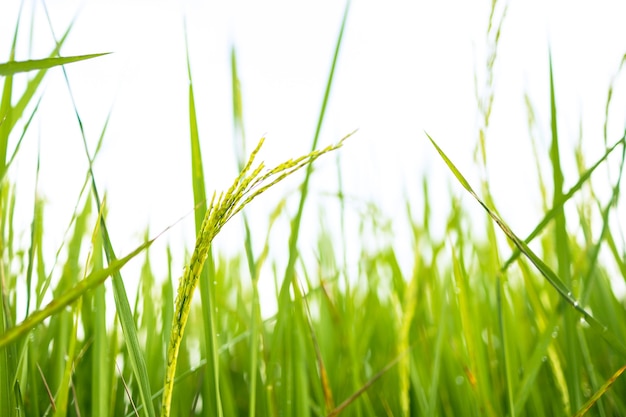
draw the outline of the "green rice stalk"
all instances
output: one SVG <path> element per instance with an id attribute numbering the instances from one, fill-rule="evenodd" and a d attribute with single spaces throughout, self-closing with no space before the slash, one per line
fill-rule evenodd
<path id="1" fill-rule="evenodd" d="M 592 248 L 589 255 L 590 259 L 590 265 L 587 272 L 581 282 L 592 284 L 591 277 L 595 269 L 599 255 L 601 244 L 606 238 L 612 234 L 609 225 L 609 216 L 611 209 L 617 205 L 619 194 L 621 187 L 621 180 L 623 175 L 624 167 L 626 163 L 626 144 L 623 145 L 622 150 L 621 160 L 617 179 L 613 187 L 610 200 L 603 209 L 599 207 L 602 217 L 602 227 L 597 242 Z M 580 298 L 584 306 L 591 294 L 592 285 L 586 285 L 583 289 Z M 623 277 L 626 278 L 626 273 L 623 273 Z M 595 196 L 593 190 L 591 194 Z M 621 272 L 625 272 L 623 268 Z M 597 206 L 600 206 L 599 201 Z"/>
<path id="2" fill-rule="evenodd" d="M 526 108 L 528 131 L 529 129 L 530 142 L 533 154 L 535 165 L 535 171 L 537 172 L 539 193 L 541 197 L 542 206 L 543 212 L 548 212 L 549 208 L 548 197 L 548 193 L 544 179 L 543 168 L 539 155 L 537 135 L 535 133 L 537 123 L 536 122 L 535 110 L 531 98 L 526 91 L 524 94 L 524 100 Z M 515 252 L 519 255 L 519 251 Z"/>
<path id="3" fill-rule="evenodd" d="M 6 170 L 6 158 L 8 146 L 9 135 L 12 129 L 13 111 L 11 104 L 13 91 L 13 76 L 9 75 L 4 80 L 2 95 L 0 99 L 0 178 L 4 178 L 4 174 Z M 17 38 L 19 23 L 19 18 L 14 33 L 10 54 L 9 61 L 13 61 L 15 58 Z M 0 406 L 3 406 L 2 396 L 0 396 Z M 4 393 L 10 392 L 7 390 L 0 390 Z M 0 183 L 0 187 L 2 187 L 4 183 Z"/>
<path id="4" fill-rule="evenodd" d="M 437 402 L 440 389 L 440 381 L 442 378 L 442 364 L 444 356 L 444 341 L 447 334 L 447 324 L 445 320 L 448 316 L 448 311 L 449 303 L 446 301 L 447 295 L 443 290 L 440 296 L 441 302 L 440 311 L 437 312 L 441 320 L 441 323 L 438 327 L 434 347 L 434 358 L 432 366 L 428 405 L 429 407 L 428 414 L 433 415 L 435 414 L 438 406 Z"/>
<path id="5" fill-rule="evenodd" d="M 67 414 L 67 406 L 68 408 L 70 386 L 76 358 L 75 356 L 77 340 L 77 334 L 81 307 L 83 298 L 81 297 L 73 307 L 72 315 L 68 315 L 69 326 L 70 326 L 68 333 L 67 350 L 65 356 L 65 364 L 60 382 L 59 389 L 56 395 L 56 409 L 53 417 L 65 417 Z M 64 361 L 58 361 L 59 365 Z"/>
<path id="6" fill-rule="evenodd" d="M 33 213 L 33 219 L 31 223 L 30 244 L 28 252 L 28 263 L 26 275 L 26 290 L 27 294 L 26 299 L 26 311 L 25 316 L 28 316 L 31 302 L 32 288 L 32 279 L 34 264 L 35 252 L 41 247 L 42 239 L 42 231 L 43 225 L 41 219 L 43 211 L 43 202 L 38 198 L 39 186 L 40 162 L 40 153 L 38 149 L 35 177 L 35 191 Z"/>
<path id="7" fill-rule="evenodd" d="M 475 95 L 478 107 L 478 111 L 482 119 L 477 142 L 474 151 L 474 158 L 479 161 L 483 168 L 487 168 L 487 158 L 486 145 L 487 131 L 490 125 L 490 117 L 492 112 L 495 95 L 494 92 L 494 70 L 497 57 L 498 47 L 503 25 L 508 9 L 508 4 L 505 5 L 501 13 L 497 16 L 496 11 L 498 3 L 497 0 L 492 0 L 489 14 L 487 32 L 487 41 L 489 48 L 485 64 L 486 78 L 484 85 L 479 88 L 478 81 L 478 72 L 474 70 L 474 81 Z M 488 188 L 488 181 L 483 181 L 483 187 Z M 480 91 L 488 91 L 485 95 L 481 97 Z"/>
<path id="8" fill-rule="evenodd" d="M 233 118 L 235 138 L 233 142 L 235 145 L 235 154 L 237 161 L 237 167 L 240 172 L 243 168 L 246 155 L 246 139 L 243 118 L 243 102 L 241 90 L 241 85 L 238 73 L 235 47 L 231 47 L 231 69 L 232 85 L 233 107 Z M 244 247 L 251 277 L 257 276 L 252 247 L 252 240 L 250 227 L 245 211 L 242 215 L 244 224 L 245 241 L 244 239 Z"/>
<path id="9" fill-rule="evenodd" d="M 463 248 L 462 246 L 457 250 L 452 246 L 452 271 L 457 292 L 457 312 L 460 322 L 459 337 L 466 345 L 467 358 L 464 358 L 464 372 L 472 389 L 471 394 L 480 408 L 485 410 L 485 414 L 491 417 L 498 415 L 494 408 L 493 389 L 489 382 L 489 365 L 485 359 L 481 349 L 483 342 L 481 336 L 482 327 L 487 326 L 484 322 L 486 318 L 481 316 L 476 317 L 474 313 L 478 307 L 476 301 L 472 296 L 472 284 L 470 280 L 470 274 L 467 270 L 464 261 Z M 458 236 L 463 236 L 461 229 Z"/>
<path id="10" fill-rule="evenodd" d="M 513 391 L 513 378 L 511 366 L 511 353 L 507 343 L 511 336 L 509 336 L 507 331 L 508 329 L 507 323 L 505 323 L 503 300 L 504 285 L 504 281 L 501 276 L 498 276 L 496 280 L 497 292 L 497 303 L 499 332 L 502 341 L 501 345 L 506 383 L 506 395 L 508 410 L 507 416 L 515 417 L 515 413 Z"/>
<path id="11" fill-rule="evenodd" d="M 569 238 L 566 228 L 566 221 L 563 206 L 558 204 L 563 200 L 563 186 L 564 180 L 560 160 L 559 141 L 557 123 L 557 113 L 552 61 L 550 55 L 549 62 L 551 125 L 552 140 L 550 150 L 550 159 L 553 172 L 553 196 L 552 207 L 559 207 L 555 213 L 555 230 L 556 253 L 558 265 L 558 275 L 563 279 L 565 286 L 572 288 L 571 267 L 571 257 L 569 245 Z M 565 355 L 567 385 L 569 397 L 571 404 L 567 404 L 566 411 L 569 415 L 571 409 L 578 409 L 582 403 L 580 380 L 579 360 L 579 352 L 577 348 L 576 324 L 577 318 L 572 310 L 566 310 L 564 318 Z M 571 294 L 576 298 L 580 294 Z"/>
<path id="12" fill-rule="evenodd" d="M 304 180 L 300 189 L 300 199 L 297 212 L 291 223 L 291 231 L 289 239 L 289 256 L 284 277 L 283 286 L 281 292 L 285 293 L 293 279 L 295 272 L 295 265 L 298 252 L 297 245 L 304 206 L 308 193 L 308 186 L 312 172 L 312 167 L 310 164 L 307 168 Z M 311 150 L 317 149 L 319 137 L 323 123 L 333 81 L 335 70 L 339 55 L 341 45 L 351 2 L 347 1 L 342 22 L 336 44 L 332 63 L 316 128 L 311 148 Z"/>
<path id="13" fill-rule="evenodd" d="M 269 387 L 273 390 L 269 395 L 270 405 L 276 407 L 271 411 L 275 416 L 280 409 L 285 417 L 302 415 L 308 413 L 308 390 L 297 385 L 306 383 L 303 379 L 303 373 L 299 368 L 305 354 L 303 340 L 306 330 L 303 326 L 302 311 L 290 300 L 290 288 L 293 288 L 294 293 L 298 291 L 295 275 L 296 262 L 299 256 L 298 243 L 300 229 L 305 203 L 309 189 L 309 184 L 312 172 L 312 166 L 308 165 L 300 190 L 300 197 L 297 210 L 290 223 L 290 234 L 288 244 L 288 258 L 278 296 L 279 311 L 271 343 L 276 348 L 271 351 L 270 364 L 270 369 L 281 368 L 281 374 L 280 381 L 274 376 L 270 377 Z M 333 58 L 312 143 L 311 150 L 316 150 L 324 120 L 339 54 L 351 2 L 347 1 L 341 26 L 335 47 Z M 298 309 L 295 315 L 293 309 Z"/>
<path id="14" fill-rule="evenodd" d="M 219 373 L 219 360 L 217 338 L 215 310 L 216 302 L 215 289 L 213 284 L 215 275 L 213 257 L 209 247 L 207 268 L 201 270 L 200 289 L 204 336 L 204 342 L 208 360 L 207 365 L 203 370 L 205 381 L 203 385 L 203 406 L 206 413 L 217 417 L 223 416 L 222 402 L 220 394 Z M 194 198 L 196 237 L 199 238 L 203 219 L 203 215 L 207 210 L 207 200 L 197 118 L 196 114 L 195 101 L 186 26 L 185 28 L 185 45 L 187 69 L 189 88 L 188 94 L 189 106 L 189 119 L 191 152 L 192 184 Z"/>
<path id="15" fill-rule="evenodd" d="M 15 394 L 19 387 L 14 384 L 14 376 L 16 375 L 17 363 L 17 349 L 15 345 L 7 346 L 0 345 L 0 408 L 7 410 L 15 410 L 11 415 L 17 415 L 18 410 L 17 406 L 19 397 Z M 8 298 L 4 295 L 8 293 L 4 279 L 0 279 L 0 334 L 4 335 L 9 331 L 16 327 L 11 327 L 14 320 L 13 314 L 11 313 Z"/>
<path id="16" fill-rule="evenodd" d="M 398 337 L 398 353 L 402 352 L 408 349 L 410 340 L 410 330 L 417 307 L 418 293 L 418 279 L 420 278 L 421 256 L 416 245 L 415 252 L 415 256 L 413 273 L 404 297 L 402 317 Z M 402 415 L 409 415 L 409 392 L 410 386 L 409 382 L 410 366 L 410 361 L 411 357 L 408 355 L 402 358 L 399 362 L 398 367 L 400 382 L 400 402 Z"/>
<path id="17" fill-rule="evenodd" d="M 605 105 L 605 120 L 603 126 L 603 137 L 605 148 L 608 144 L 608 130 L 609 114 L 609 110 L 611 106 L 613 95 L 614 88 L 616 81 L 618 77 L 626 66 L 626 54 L 624 54 L 621 60 L 616 73 L 611 79 L 607 93 L 607 97 Z"/>
<path id="18" fill-rule="evenodd" d="M 518 384 L 518 388 L 514 396 L 515 401 L 512 413 L 516 415 L 522 414 L 525 405 L 532 390 L 537 385 L 537 378 L 543 365 L 544 358 L 548 357 L 553 358 L 557 357 L 553 348 L 551 353 L 545 354 L 548 352 L 550 344 L 554 339 L 553 334 L 561 318 L 566 303 L 563 301 L 558 304 L 556 311 L 551 315 L 550 320 L 541 330 L 542 332 L 535 343 L 535 347 L 524 366 L 524 377 Z M 557 359 L 550 362 L 557 363 Z"/>
<path id="19" fill-rule="evenodd" d="M 573 417 L 580 417 L 584 416 L 603 395 L 610 389 L 613 384 L 622 374 L 626 369 L 626 365 L 624 365 L 615 372 L 602 386 L 599 390 L 594 393 L 591 397 L 581 408 Z"/>
<path id="20" fill-rule="evenodd" d="M 11 165 L 15 159 L 19 151 L 24 138 L 37 111 L 39 107 L 42 97 L 40 97 L 33 109 L 30 115 L 26 121 L 21 135 L 16 144 L 12 154 L 6 163 L 5 169 L 3 173 L 0 177 L 0 184 L 2 184 Z"/>
<path id="21" fill-rule="evenodd" d="M 326 417 L 335 417 L 339 415 L 345 409 L 350 405 L 356 401 L 361 395 L 371 387 L 383 376 L 393 368 L 402 358 L 404 356 L 408 354 L 409 350 L 399 353 L 392 361 L 387 364 L 378 372 L 364 384 L 356 391 L 329 413 L 328 413 Z"/>
<path id="22" fill-rule="evenodd" d="M 91 391 L 92 417 L 108 417 L 111 403 L 110 398 L 114 398 L 111 391 L 115 385 L 114 378 L 116 372 L 114 364 L 116 360 L 110 360 L 110 355 L 116 351 L 114 342 L 110 344 L 107 337 L 105 287 L 101 285 L 94 289 L 92 299 L 92 314 L 88 315 L 93 321 L 93 342 L 92 365 L 93 384 Z M 97 221 L 91 238 L 93 253 L 91 260 L 92 270 L 103 269 L 103 245 L 101 232 L 98 228 L 101 222 Z M 85 313 L 82 320 L 85 320 Z"/>
<path id="23" fill-rule="evenodd" d="M 278 214 L 284 205 L 280 203 L 274 215 L 270 216 L 270 223 L 264 248 L 258 260 L 255 261 L 252 245 L 251 231 L 245 211 L 242 215 L 245 235 L 244 244 L 245 252 L 252 283 L 252 301 L 250 319 L 250 365 L 249 374 L 250 382 L 249 417 L 256 417 L 259 338 L 263 336 L 259 331 L 261 321 L 258 282 L 260 266 L 268 255 L 269 249 L 269 232 Z M 234 141 L 238 169 L 241 171 L 244 167 L 246 150 L 246 139 L 243 118 L 243 102 L 241 90 L 241 84 L 238 74 L 235 46 L 231 50 L 231 76 L 233 107 L 233 119 L 235 136 Z"/>
<path id="24" fill-rule="evenodd" d="M 9 410 L 16 410 L 10 415 L 17 415 L 19 402 L 19 396 L 15 393 L 20 389 L 15 383 L 17 376 L 18 358 L 17 347 L 13 345 L 4 347 L 0 344 L 0 409 Z M 15 204 L 15 195 L 11 187 L 0 187 L 0 206 L 2 209 L 0 215 L 0 239 L 8 238 L 2 243 L 8 246 L 9 258 L 13 257 L 12 249 L 13 243 L 13 219 Z M 5 266 L 3 261 L 0 265 L 3 269 L 0 272 L 0 335 L 5 333 L 14 326 L 15 318 L 14 313 L 11 308 L 11 303 L 9 297 L 12 278 L 5 273 Z"/>
<path id="25" fill-rule="evenodd" d="M 11 105 L 13 90 L 13 76 L 10 74 L 5 77 L 4 81 L 4 85 L 0 102 L 0 178 L 4 178 L 7 166 L 6 159 L 9 134 L 12 130 L 15 124 L 22 116 L 27 106 L 31 101 L 39 87 L 47 71 L 45 68 L 37 71 L 35 75 L 27 82 L 27 86 L 15 105 Z M 56 58 L 73 25 L 73 20 L 61 39 L 57 42 L 55 47 L 49 55 L 49 59 Z M 19 23 L 19 18 L 15 30 L 9 59 L 9 63 L 14 61 Z M 3 183 L 0 183 L 1 188 Z"/>
<path id="26" fill-rule="evenodd" d="M 325 411 L 327 413 L 334 409 L 335 405 L 328 375 L 327 368 L 324 362 L 317 336 L 313 324 L 313 319 L 311 315 L 310 307 L 309 303 L 305 297 L 302 297 L 302 301 L 305 308 L 305 313 L 304 317 L 308 326 L 311 339 L 313 346 L 320 379 L 320 383 L 324 399 Z M 304 289 L 301 289 L 301 293 L 305 293 Z"/>
<path id="27" fill-rule="evenodd" d="M 323 154 L 339 149 L 350 134 L 336 144 L 295 159 L 289 160 L 263 173 L 264 166 L 261 162 L 256 168 L 252 169 L 255 158 L 263 144 L 264 138 L 260 140 L 244 168 L 226 193 L 221 192 L 218 196 L 214 193 L 203 221 L 189 265 L 185 269 L 180 281 L 175 304 L 175 311 L 167 354 L 167 364 L 161 411 L 163 417 L 168 417 L 170 413 L 171 403 L 177 360 L 184 331 L 189 315 L 193 293 L 197 285 L 213 239 L 227 222 L 255 198 L 272 186 L 296 171 L 308 165 Z"/>

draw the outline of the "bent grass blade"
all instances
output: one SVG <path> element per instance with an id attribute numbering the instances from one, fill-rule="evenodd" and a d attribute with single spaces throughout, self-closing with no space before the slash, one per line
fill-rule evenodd
<path id="1" fill-rule="evenodd" d="M 623 356 L 626 357 L 626 348 L 617 336 L 582 307 L 576 299 L 574 299 L 570 290 L 557 275 L 554 271 L 547 266 L 527 245 L 523 240 L 519 238 L 499 216 L 484 203 L 482 199 L 478 196 L 464 177 L 431 136 L 426 133 L 428 138 L 448 167 L 462 186 L 471 194 L 498 226 L 520 251 L 520 252 L 526 256 L 541 274 L 559 294 L 563 299 L 582 315 L 585 321 L 612 347 Z"/>
<path id="2" fill-rule="evenodd" d="M 139 246 L 123 258 L 118 259 L 110 264 L 107 268 L 95 271 L 90 274 L 65 293 L 57 297 L 41 310 L 35 311 L 30 315 L 21 323 L 9 329 L 0 336 L 0 348 L 5 346 L 24 335 L 47 318 L 55 314 L 74 302 L 88 291 L 100 285 L 113 274 L 121 269 L 125 264 L 150 246 L 163 233 Z"/>

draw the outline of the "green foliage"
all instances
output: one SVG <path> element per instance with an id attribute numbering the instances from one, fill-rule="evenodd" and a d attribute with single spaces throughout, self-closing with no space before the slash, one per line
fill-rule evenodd
<path id="1" fill-rule="evenodd" d="M 486 177 L 477 192 L 432 136 L 426 135 L 454 178 L 483 208 L 489 221 L 478 235 L 461 201 L 452 194 L 442 237 L 435 233 L 428 180 L 424 179 L 420 208 L 406 200 L 406 219 L 393 219 L 391 229 L 407 223 L 412 235 L 410 272 L 401 267 L 399 248 L 390 243 L 388 222 L 373 203 L 360 212 L 360 233 L 348 234 L 343 222 L 354 206 L 346 199 L 339 171 L 336 199 L 342 228 L 331 230 L 321 222 L 312 262 L 299 240 L 312 175 L 311 162 L 344 142 L 316 151 L 348 15 L 347 7 L 336 44 L 310 153 L 267 170 L 254 162 L 262 143 L 246 158 L 243 101 L 234 46 L 231 61 L 236 152 L 240 173 L 229 190 L 208 200 L 200 146 L 209 143 L 200 137 L 191 70 L 188 57 L 191 181 L 193 185 L 197 242 L 179 283 L 173 273 L 172 252 L 185 253 L 186 248 L 167 248 L 168 270 L 155 272 L 150 248 L 157 237 L 145 237 L 144 243 L 123 257 L 116 257 L 107 231 L 105 199 L 101 199 L 92 166 L 107 130 L 104 125 L 95 154 L 85 154 L 89 164 L 85 185 L 68 226 L 63 250 L 43 246 L 46 230 L 45 205 L 35 190 L 30 229 L 26 248 L 18 244 L 15 216 L 18 180 L 11 177 L 10 166 L 37 110 L 36 94 L 48 67 L 68 63 L 57 56 L 69 29 L 47 59 L 14 63 L 16 30 L 10 62 L 0 65 L 3 84 L 0 115 L 0 416 L 114 416 L 157 415 L 155 404 L 162 403 L 162 415 L 287 416 L 479 416 L 626 415 L 626 383 L 622 376 L 626 366 L 626 303 L 615 292 L 614 280 L 626 280 L 623 237 L 609 226 L 619 211 L 618 200 L 626 154 L 626 135 L 612 143 L 604 137 L 605 154 L 588 166 L 577 148 L 578 178 L 566 178 L 560 162 L 569 156 L 562 150 L 557 121 L 556 76 L 549 61 L 550 149 L 546 156 L 552 174 L 538 178 L 545 211 L 532 232 L 523 239 L 499 214 Z M 277 203 L 265 231 L 252 226 L 243 211 L 242 253 L 229 258 L 211 253 L 212 240 L 228 221 L 268 188 L 300 168 L 306 168 L 296 213 L 288 219 L 290 234 L 286 270 L 279 273 L 270 256 L 271 229 L 288 215 L 286 196 Z M 608 201 L 600 200 L 591 185 L 591 177 L 612 158 L 620 161 Z M 480 124 L 476 147 L 477 163 L 486 167 L 488 131 L 493 95 L 479 99 Z M 261 274 L 273 275 L 276 285 L 277 314 L 263 319 L 258 285 Z M 487 63 L 489 91 L 504 14 L 495 14 L 495 1 L 487 30 L 493 47 Z M 139 256 L 143 262 L 134 302 L 129 299 L 121 267 Z M 33 69 L 34 74 L 18 97 L 13 89 L 13 72 Z M 358 264 L 347 266 L 346 246 L 358 249 Z M 56 250 L 54 266 L 44 263 L 44 253 Z M 261 236 L 262 248 L 255 254 L 252 237 Z M 606 108 L 607 119 L 613 90 L 610 85 Z M 510 247 L 498 244 L 498 236 L 505 236 Z M 20 119 L 25 121 L 22 133 L 14 128 Z M 116 304 L 106 305 L 109 290 Z M 531 103 L 528 97 L 529 120 L 533 120 Z M 192 301 L 197 286 L 201 297 Z M 361 242 L 378 242 L 374 248 Z"/>

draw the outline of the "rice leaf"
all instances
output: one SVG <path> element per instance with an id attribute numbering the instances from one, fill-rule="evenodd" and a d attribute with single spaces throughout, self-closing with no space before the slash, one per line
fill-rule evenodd
<path id="1" fill-rule="evenodd" d="M 550 159 L 553 172 L 553 194 L 552 207 L 558 206 L 554 216 L 556 253 L 558 265 L 558 274 L 566 286 L 571 288 L 572 281 L 570 268 L 571 260 L 569 245 L 569 239 L 566 228 L 566 221 L 563 207 L 560 203 L 563 199 L 563 188 L 564 180 L 560 161 L 559 140 L 557 124 L 557 113 L 553 72 L 552 60 L 550 55 L 549 66 L 550 92 L 551 126 L 552 139 L 550 150 Z M 567 385 L 572 409 L 578 409 L 582 402 L 580 381 L 579 354 L 577 347 L 576 324 L 576 318 L 571 310 L 564 312 L 565 359 L 567 364 L 566 371 Z M 579 294 L 573 294 L 576 298 Z"/>
<path id="2" fill-rule="evenodd" d="M 383 376 L 393 368 L 403 356 L 409 353 L 409 351 L 404 351 L 399 354 L 383 368 L 378 372 L 369 380 L 355 392 L 345 400 L 329 413 L 328 412 L 327 417 L 335 417 L 339 415 L 342 411 L 354 402 L 361 395 L 372 386 Z"/>
<path id="3" fill-rule="evenodd" d="M 17 142 L 13 151 L 10 157 L 6 163 L 4 170 L 0 176 L 0 185 L 4 180 L 9 168 L 15 159 L 19 151 L 24 138 L 37 111 L 39 107 L 41 100 L 41 96 L 33 108 L 33 109 L 25 124 L 21 135 Z"/>
<path id="4" fill-rule="evenodd" d="M 10 106 L 13 99 L 13 76 L 8 74 L 5 78 L 1 101 L 0 102 L 0 178 L 4 177 L 6 169 L 6 158 L 9 134 L 12 130 L 15 124 L 22 116 L 26 107 L 31 101 L 39 87 L 48 69 L 41 69 L 27 82 L 27 86 L 15 105 L 16 106 Z M 53 58 L 57 56 L 72 27 L 73 21 L 71 22 L 63 36 L 57 43 L 55 47 L 50 54 L 48 58 Z M 15 31 L 9 61 L 15 60 L 15 49 L 19 23 L 19 19 Z"/>
<path id="5" fill-rule="evenodd" d="M 47 58 L 35 60 L 19 61 L 11 61 L 4 63 L 0 63 L 0 76 L 5 76 L 12 75 L 17 73 L 26 72 L 37 70 L 49 69 L 54 67 L 104 56 L 110 54 L 110 52 L 102 53 L 81 55 L 65 57 Z"/>
<path id="6" fill-rule="evenodd" d="M 245 252 L 252 283 L 252 295 L 250 321 L 250 380 L 249 417 L 255 417 L 257 405 L 257 389 L 259 338 L 263 336 L 260 330 L 261 317 L 260 312 L 260 304 L 258 288 L 258 274 L 259 268 L 267 256 L 269 249 L 269 231 L 263 251 L 257 261 L 253 252 L 251 230 L 246 213 L 242 212 L 245 236 L 244 243 Z M 243 100 L 241 90 L 241 84 L 238 74 L 235 46 L 231 46 L 231 76 L 233 107 L 233 119 L 235 135 L 234 141 L 237 164 L 239 170 L 243 169 L 245 161 L 246 145 L 246 140 L 243 116 Z M 275 219 L 274 214 L 270 219 L 270 230 Z M 276 210 L 280 211 L 283 204 L 279 204 Z"/>
<path id="7" fill-rule="evenodd" d="M 502 353 L 505 376 L 506 384 L 506 396 L 508 409 L 508 413 L 513 417 L 516 415 L 515 413 L 513 391 L 513 378 L 512 374 L 510 353 L 507 344 L 509 340 L 512 336 L 509 336 L 507 323 L 505 323 L 503 300 L 504 282 L 500 276 L 496 278 L 497 294 L 497 300 L 498 320 L 500 335 L 502 342 Z"/>
<path id="8" fill-rule="evenodd" d="M 310 179 L 312 172 L 312 167 L 310 164 L 307 168 L 304 180 L 300 188 L 300 199 L 297 211 L 291 223 L 291 230 L 289 240 L 289 256 L 284 277 L 282 292 L 287 290 L 294 276 L 295 270 L 295 264 L 297 256 L 297 246 L 301 220 L 303 214 L 304 206 L 308 193 Z M 312 151 L 317 148 L 320 134 L 324 119 L 327 106 L 329 99 L 335 71 L 339 55 L 350 6 L 350 1 L 347 1 L 337 41 L 323 99 L 317 124 L 311 147 Z"/>
<path id="9" fill-rule="evenodd" d="M 515 401 L 512 413 L 518 415 L 523 412 L 523 408 L 531 392 L 532 388 L 536 386 L 537 382 L 537 378 L 541 368 L 547 357 L 546 353 L 550 344 L 554 338 L 554 333 L 563 311 L 566 304 L 563 301 L 558 304 L 557 310 L 551 315 L 550 320 L 545 326 L 545 328 L 536 342 L 532 353 L 526 362 L 524 375 L 523 379 L 519 382 L 517 391 L 514 396 Z"/>
<path id="10" fill-rule="evenodd" d="M 420 276 L 421 259 L 418 247 L 416 247 L 414 252 L 414 263 L 412 276 L 407 289 L 404 294 L 402 318 L 398 338 L 398 351 L 401 352 L 407 350 L 410 344 L 410 328 L 416 313 L 418 298 L 418 280 Z M 409 415 L 410 411 L 409 405 L 409 392 L 410 386 L 409 382 L 410 372 L 410 356 L 406 355 L 400 360 L 398 366 L 398 370 L 400 378 L 400 404 L 403 415 Z M 441 331 L 445 326 L 440 326 Z"/>
<path id="11" fill-rule="evenodd" d="M 93 417 L 108 417 L 110 413 L 111 402 L 110 398 L 112 388 L 114 384 L 115 369 L 114 360 L 110 360 L 110 355 L 114 354 L 116 350 L 114 344 L 110 344 L 107 336 L 105 288 L 102 284 L 94 288 L 92 300 L 93 306 L 91 315 L 93 320 L 94 328 L 94 340 L 93 344 L 92 365 L 93 384 L 91 392 L 91 396 Z M 91 261 L 93 270 L 99 270 L 104 268 L 103 262 L 103 245 L 101 232 L 99 229 L 99 222 L 97 222 L 91 238 L 93 249 Z"/>
<path id="12" fill-rule="evenodd" d="M 199 287 L 202 303 L 202 310 L 204 337 L 204 342 L 207 354 L 207 364 L 204 368 L 205 381 L 203 394 L 203 405 L 206 413 L 216 416 L 223 416 L 222 403 L 220 393 L 219 374 L 219 361 L 216 322 L 216 298 L 214 292 L 215 273 L 211 249 L 209 248 L 206 264 L 206 268 L 202 269 L 200 278 Z M 185 31 L 185 44 L 188 80 L 189 86 L 189 117 L 191 149 L 192 184 L 194 197 L 196 236 L 199 240 L 203 219 L 203 215 L 207 210 L 207 200 L 201 151 L 196 113 L 194 93 L 187 36 Z"/>
<path id="13" fill-rule="evenodd" d="M 6 158 L 8 146 L 9 134 L 12 129 L 12 122 L 14 117 L 11 105 L 13 90 L 13 76 L 8 76 L 4 81 L 2 95 L 0 99 L 0 178 L 4 178 L 7 163 Z M 10 61 L 15 58 L 17 38 L 19 23 L 19 17 L 15 29 L 10 52 Z M 2 392 L 11 392 L 8 390 L 2 390 Z M 3 406 L 2 402 L 0 399 L 0 406 Z M 20 7 L 20 15 L 22 10 Z"/>
<path id="14" fill-rule="evenodd" d="M 154 407 L 151 401 L 151 390 L 149 382 L 147 367 L 140 347 L 136 328 L 122 277 L 120 272 L 121 264 L 119 268 L 111 270 L 112 278 L 113 293 L 119 320 L 128 352 L 129 361 L 138 385 L 141 400 L 145 407 L 144 411 L 148 417 L 156 417 Z M 92 193 L 95 200 L 98 211 L 101 212 L 103 208 L 99 194 L 93 169 L 94 158 L 89 153 L 84 126 L 73 95 L 65 67 L 61 66 L 79 128 L 83 145 L 88 162 L 88 171 L 91 182 Z M 104 217 L 100 217 L 100 225 L 106 258 L 109 266 L 115 264 L 117 260 L 109 235 Z M 152 240 L 139 247 L 146 248 L 155 240 Z M 104 136 L 107 127 L 106 123 L 100 137 Z M 51 23 L 47 8 L 45 9 L 49 24 Z"/>

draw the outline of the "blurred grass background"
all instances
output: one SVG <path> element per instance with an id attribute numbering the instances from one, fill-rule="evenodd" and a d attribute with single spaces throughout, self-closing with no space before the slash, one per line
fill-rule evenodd
<path id="1" fill-rule="evenodd" d="M 171 415 L 280 416 L 325 415 L 598 415 L 626 415 L 624 380 L 626 319 L 623 296 L 615 291 L 626 277 L 626 263 L 620 183 L 626 146 L 623 131 L 616 136 L 609 127 L 615 104 L 614 90 L 624 61 L 616 62 L 614 83 L 606 85 L 603 109 L 605 130 L 590 140 L 602 151 L 590 158 L 582 131 L 573 152 L 565 145 L 559 115 L 559 71 L 545 63 L 546 92 L 539 98 L 526 96 L 527 140 L 532 143 L 536 156 L 524 162 L 534 174 L 516 173 L 535 183 L 542 214 L 527 220 L 535 231 L 525 234 L 499 217 L 499 195 L 493 190 L 491 177 L 513 175 L 493 170 L 492 159 L 506 160 L 489 149 L 497 93 L 494 82 L 501 33 L 506 30 L 506 6 L 494 3 L 486 27 L 486 60 L 475 83 L 477 138 L 471 145 L 478 174 L 468 174 L 454 163 L 445 141 L 432 131 L 429 157 L 444 167 L 450 185 L 444 210 L 431 204 L 440 184 L 424 175 L 419 188 L 411 188 L 393 216 L 385 212 L 383 203 L 355 201 L 346 185 L 341 161 L 352 157 L 358 138 L 335 153 L 337 169 L 333 170 L 331 155 L 314 171 L 310 169 L 288 188 L 268 199 L 271 210 L 261 228 L 253 219 L 255 204 L 242 212 L 238 251 L 234 255 L 213 250 L 205 263 L 179 354 Z M 0 137 L 0 240 L 2 307 L 0 321 L 0 410 L 8 415 L 156 415 L 166 374 L 168 343 L 175 318 L 174 295 L 182 267 L 173 258 L 189 260 L 191 248 L 180 245 L 149 246 L 164 239 L 148 230 L 141 246 L 119 250 L 109 235 L 109 207 L 99 181 L 107 172 L 90 169 L 108 138 L 108 121 L 97 134 L 83 129 L 80 105 L 72 105 L 83 143 L 71 152 L 84 169 L 84 185 L 64 219 L 49 218 L 38 182 L 30 189 L 13 172 L 13 154 L 21 155 L 22 134 L 30 130 L 27 120 L 39 118 L 38 101 L 47 67 L 61 65 L 58 55 L 65 38 L 59 34 L 59 46 L 46 53 L 51 58 L 34 64 L 10 56 L 3 68 Z M 203 94 L 192 75 L 194 51 L 187 48 L 187 83 L 188 182 L 192 185 L 195 231 L 205 215 L 208 178 L 202 163 L 213 142 L 201 138 L 196 95 Z M 237 48 L 229 50 L 233 137 L 238 170 L 242 170 L 249 151 L 246 107 Z M 319 142 L 344 49 L 342 36 L 350 9 L 346 7 L 326 78 L 310 150 L 322 147 Z M 310 195 L 310 181 L 324 171 L 332 173 L 326 196 Z M 44 237 L 53 223 L 66 231 L 59 246 L 46 246 Z M 29 193 L 33 202 L 28 212 L 15 212 L 19 200 Z M 142 265 L 137 275 L 121 267 L 132 260 Z M 260 295 L 259 280 L 263 275 L 274 286 Z M 38 153 L 34 179 L 48 154 Z M 263 303 L 274 303 L 273 314 L 260 314 Z M 26 229 L 16 229 L 18 215 L 29 219 Z M 27 37 L 30 29 L 24 22 L 14 34 Z M 71 74 L 61 68 L 71 98 Z M 566 163 L 576 165 L 575 175 L 561 167 Z M 548 124 L 545 132 L 536 121 L 539 117 Z M 66 67 L 78 72 L 83 62 Z M 130 157 L 150 157 L 148 151 Z M 515 204 L 529 205 L 522 197 Z M 61 157 L 56 164 L 71 163 Z"/>

